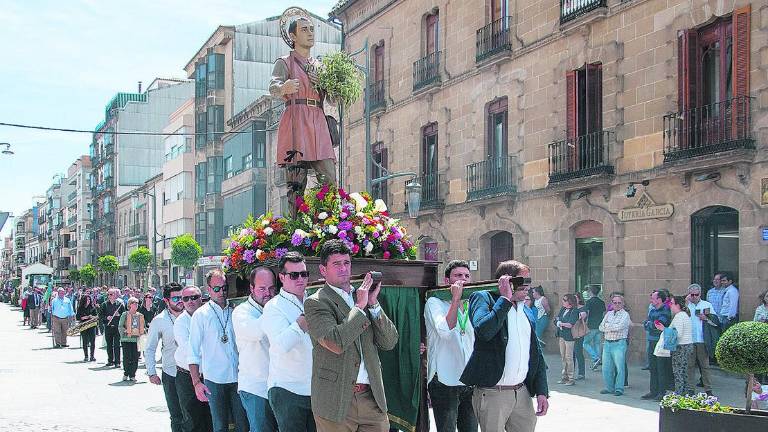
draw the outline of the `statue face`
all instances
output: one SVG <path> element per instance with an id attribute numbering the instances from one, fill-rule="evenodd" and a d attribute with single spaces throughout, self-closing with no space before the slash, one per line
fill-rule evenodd
<path id="1" fill-rule="evenodd" d="M 311 22 L 301 19 L 296 21 L 296 33 L 290 33 L 290 36 L 294 42 L 296 47 L 309 48 L 313 47 L 314 43 L 314 27 Z"/>

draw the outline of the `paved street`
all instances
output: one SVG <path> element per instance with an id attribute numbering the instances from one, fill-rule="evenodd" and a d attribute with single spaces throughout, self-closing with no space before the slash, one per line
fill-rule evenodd
<path id="1" fill-rule="evenodd" d="M 50 334 L 39 330 L 31 330 L 21 326 L 21 313 L 5 304 L 0 304 L 0 337 L 3 347 L 0 357 L 0 386 L 5 390 L 0 397 L 0 431 L 26 431 L 89 432 L 122 431 L 150 432 L 170 430 L 162 389 L 149 383 L 141 365 L 137 384 L 124 384 L 121 380 L 123 371 L 103 367 L 107 357 L 102 349 L 97 352 L 97 362 L 84 364 L 78 339 L 70 339 L 70 349 L 52 349 Z M 586 382 L 580 381 L 573 388 L 551 384 L 550 414 L 539 420 L 538 431 L 561 431 L 571 429 L 577 423 L 579 430 L 600 431 L 615 431 L 618 424 L 623 432 L 648 432 L 657 430 L 657 403 L 643 401 L 638 397 L 647 391 L 647 372 L 631 367 L 630 387 L 623 397 L 598 395 L 601 383 L 598 373 L 588 371 Z M 715 390 L 727 403 L 741 405 L 740 392 L 742 381 L 715 371 Z M 548 356 L 550 384 L 556 382 L 560 363 L 558 357 Z"/>

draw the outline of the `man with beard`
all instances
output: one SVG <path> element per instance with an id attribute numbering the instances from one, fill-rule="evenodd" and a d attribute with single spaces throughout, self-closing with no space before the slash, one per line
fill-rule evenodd
<path id="1" fill-rule="evenodd" d="M 239 354 L 238 385 L 239 394 L 252 431 L 267 432 L 277 432 L 277 423 L 269 403 L 267 393 L 267 379 L 269 371 L 269 342 L 264 329 L 262 316 L 264 305 L 276 294 L 275 279 L 274 273 L 268 267 L 256 267 L 251 272 L 249 277 L 251 294 L 246 301 L 234 309 L 232 319 Z"/>
<path id="2" fill-rule="evenodd" d="M 146 369 L 151 383 L 158 385 L 162 384 L 171 420 L 171 432 L 182 432 L 183 417 L 176 388 L 176 379 L 177 371 L 174 356 L 176 349 L 176 343 L 174 337 L 174 323 L 177 318 L 184 310 L 182 299 L 182 287 L 178 283 L 172 282 L 163 286 L 163 298 L 167 306 L 165 310 L 154 317 L 149 327 L 148 338 L 145 350 Z M 162 340 L 161 358 L 162 362 L 162 379 L 157 375 L 155 354 L 159 340 Z"/>
<path id="3" fill-rule="evenodd" d="M 202 306 L 202 297 L 200 289 L 194 286 L 187 286 L 182 292 L 182 299 L 185 311 L 178 316 L 174 324 L 174 336 L 177 347 L 174 356 L 177 370 L 176 381 L 176 389 L 183 417 L 183 425 L 182 430 L 186 432 L 209 432 L 212 428 L 212 421 L 208 403 L 199 401 L 196 396 L 189 368 L 188 358 L 189 346 L 189 331 L 192 315 Z"/>

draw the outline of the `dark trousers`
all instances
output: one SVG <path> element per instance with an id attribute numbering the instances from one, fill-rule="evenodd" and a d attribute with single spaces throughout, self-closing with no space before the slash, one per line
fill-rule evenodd
<path id="1" fill-rule="evenodd" d="M 585 376 L 585 364 L 584 351 L 583 347 L 584 337 L 580 338 L 574 339 L 574 357 L 575 367 L 577 372 L 576 375 L 580 377 Z"/>
<path id="2" fill-rule="evenodd" d="M 204 378 L 204 382 L 210 393 L 208 397 L 214 432 L 228 432 L 231 418 L 235 425 L 235 431 L 240 432 L 249 432 L 249 426 L 248 419 L 237 390 L 237 382 L 219 384 Z"/>
<path id="3" fill-rule="evenodd" d="M 670 357 L 660 357 L 654 356 L 651 358 L 650 371 L 650 392 L 658 396 L 663 396 L 667 390 L 673 390 L 674 381 L 672 373 L 672 363 Z"/>
<path id="4" fill-rule="evenodd" d="M 135 378 L 137 367 L 138 369 L 138 362 L 139 354 L 136 342 L 122 342 L 123 356 L 123 365 L 124 373 L 130 378 Z"/>
<path id="5" fill-rule="evenodd" d="M 472 400 L 473 391 L 472 387 L 464 386 L 447 386 L 442 383 L 435 376 L 428 386 L 429 396 L 431 401 L 436 425 L 437 432 L 477 432 L 478 428 L 478 423 L 473 409 Z"/>
<path id="6" fill-rule="evenodd" d="M 268 399 L 278 424 L 278 431 L 295 432 L 316 432 L 316 426 L 311 407 L 311 403 L 310 396 L 306 396 L 298 395 L 279 387 L 274 387 L 268 390 Z"/>
<path id="7" fill-rule="evenodd" d="M 171 432 L 183 432 L 183 414 L 179 403 L 179 399 L 176 387 L 176 378 L 164 372 L 162 374 L 162 383 L 166 401 L 169 412 L 171 423 Z"/>
<path id="8" fill-rule="evenodd" d="M 94 358 L 95 348 L 96 328 L 91 328 L 81 332 L 81 338 L 84 357 L 89 357 L 90 352 L 90 358 Z"/>
<path id="9" fill-rule="evenodd" d="M 199 401 L 196 396 L 190 375 L 188 371 L 177 369 L 177 374 L 175 382 L 176 390 L 180 407 L 182 412 L 183 420 L 182 430 L 185 432 L 210 432 L 212 429 L 212 422 L 209 405 L 208 403 Z"/>
<path id="10" fill-rule="evenodd" d="M 120 337 L 118 329 L 115 327 L 106 327 L 104 335 L 106 342 L 107 351 L 108 359 L 108 363 L 118 364 L 121 362 L 120 349 Z"/>

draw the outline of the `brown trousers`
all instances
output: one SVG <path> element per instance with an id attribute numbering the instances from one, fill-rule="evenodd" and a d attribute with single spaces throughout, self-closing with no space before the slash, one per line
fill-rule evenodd
<path id="1" fill-rule="evenodd" d="M 67 331 L 69 328 L 69 320 L 66 318 L 60 318 L 52 315 L 52 330 L 55 343 L 59 345 L 66 345 L 67 341 Z"/>
<path id="2" fill-rule="evenodd" d="M 42 308 L 38 307 L 37 308 L 33 308 L 29 309 L 30 313 L 30 318 L 29 325 L 32 327 L 36 327 L 40 325 L 41 321 L 41 309 Z"/>
<path id="3" fill-rule="evenodd" d="M 701 378 L 705 391 L 712 391 L 711 381 L 709 359 L 709 355 L 705 343 L 694 343 L 692 353 L 688 360 L 688 365 L 687 369 L 688 381 L 691 386 L 696 386 L 695 374 L 697 368 L 700 370 Z"/>
<path id="4" fill-rule="evenodd" d="M 316 426 L 318 432 L 387 432 L 389 429 L 389 423 L 388 416 L 380 410 L 373 396 L 372 392 L 370 390 L 363 392 L 354 394 L 348 409 L 346 417 L 343 421 L 339 423 L 328 420 L 318 416 L 314 415 Z"/>
<path id="5" fill-rule="evenodd" d="M 303 197 L 307 182 L 308 169 L 311 168 L 315 171 L 318 184 L 324 184 L 337 185 L 337 175 L 335 162 L 332 158 L 318 161 L 305 161 L 285 166 L 286 174 L 288 204 L 291 216 L 295 216 L 297 212 L 296 201 L 296 197 Z"/>

